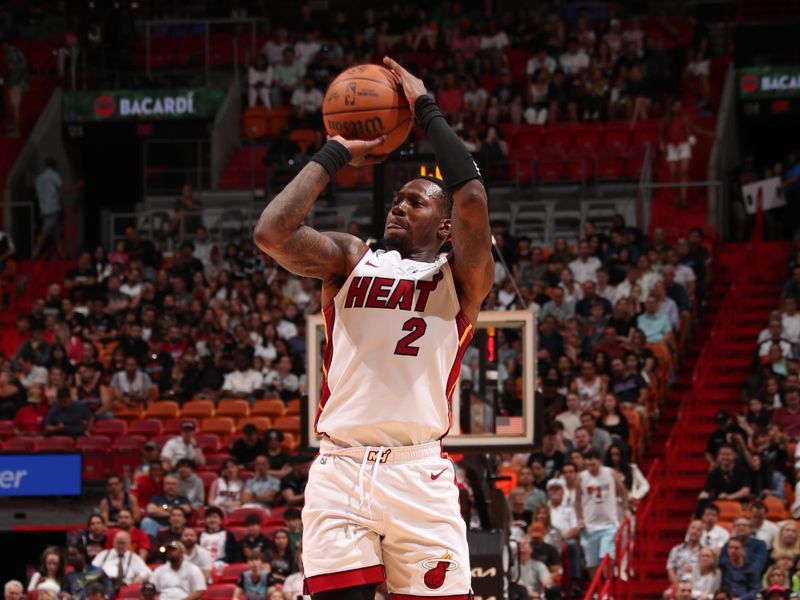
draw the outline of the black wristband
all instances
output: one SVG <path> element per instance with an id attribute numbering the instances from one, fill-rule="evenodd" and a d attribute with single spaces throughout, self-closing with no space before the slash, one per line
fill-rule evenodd
<path id="1" fill-rule="evenodd" d="M 335 179 L 337 172 L 346 165 L 351 159 L 351 153 L 344 145 L 337 141 L 331 140 L 326 143 L 312 158 L 311 160 L 321 165 L 326 171 L 331 181 Z"/>
<path id="2" fill-rule="evenodd" d="M 415 115 L 418 122 L 426 133 L 431 122 L 438 117 L 445 118 L 435 101 L 427 94 L 423 94 L 416 99 L 414 109 Z"/>
<path id="3" fill-rule="evenodd" d="M 450 126 L 433 99 L 426 94 L 418 97 L 415 103 L 415 115 L 433 146 L 438 165 L 446 188 L 451 192 L 468 181 L 475 179 L 481 179 L 481 175 L 472 156 Z"/>

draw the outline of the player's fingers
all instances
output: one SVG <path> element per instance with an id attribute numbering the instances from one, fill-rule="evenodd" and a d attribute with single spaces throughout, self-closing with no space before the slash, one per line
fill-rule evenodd
<path id="1" fill-rule="evenodd" d="M 364 146 L 362 147 L 365 151 L 364 154 L 369 154 L 369 152 L 375 148 L 379 147 L 381 145 L 386 141 L 387 137 L 386 135 L 382 135 L 381 137 L 371 140 L 363 142 Z"/>
<path id="2" fill-rule="evenodd" d="M 408 73 L 401 65 L 386 55 L 383 60 L 384 64 L 398 76 L 401 78 Z"/>
<path id="3" fill-rule="evenodd" d="M 372 165 L 382 163 L 388 158 L 389 154 L 383 154 L 379 155 L 367 155 L 361 159 L 360 166 Z"/>

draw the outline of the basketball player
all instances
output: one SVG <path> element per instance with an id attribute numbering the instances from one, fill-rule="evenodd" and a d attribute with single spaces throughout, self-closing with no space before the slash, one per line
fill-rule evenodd
<path id="1" fill-rule="evenodd" d="M 355 141 L 334 137 L 264 210 L 253 234 L 259 247 L 293 273 L 321 279 L 326 338 L 322 392 L 315 428 L 322 436 L 320 453 L 311 467 L 303 513 L 303 541 L 306 591 L 317 600 L 373 600 L 377 585 L 385 580 L 391 597 L 471 599 L 470 572 L 465 523 L 460 516 L 454 466 L 441 451 L 441 441 L 450 427 L 450 400 L 481 304 L 491 287 L 494 274 L 486 193 L 474 161 L 425 90 L 424 83 L 389 58 L 383 60 L 396 76 L 420 124 L 433 145 L 443 181 L 418 177 L 403 185 L 394 198 L 383 229 L 387 251 L 373 251 L 360 240 L 344 233 L 320 233 L 302 224 L 316 197 L 346 164 L 357 166 L 384 159 L 369 153 L 384 140 Z M 453 242 L 450 253 L 439 253 L 446 240 Z"/>

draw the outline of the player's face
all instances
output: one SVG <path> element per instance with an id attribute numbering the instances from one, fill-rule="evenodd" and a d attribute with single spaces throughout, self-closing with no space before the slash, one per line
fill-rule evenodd
<path id="1" fill-rule="evenodd" d="M 450 233 L 450 219 L 442 216 L 441 189 L 434 183 L 421 179 L 416 179 L 409 182 L 400 189 L 394 199 L 386 219 L 384 238 L 389 249 L 396 250 L 404 254 L 434 246 L 438 249 Z"/>

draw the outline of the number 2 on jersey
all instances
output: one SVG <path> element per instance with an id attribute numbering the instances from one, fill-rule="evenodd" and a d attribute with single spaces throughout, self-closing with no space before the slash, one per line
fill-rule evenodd
<path id="1" fill-rule="evenodd" d="M 402 326 L 402 330 L 411 332 L 398 341 L 393 354 L 408 356 L 417 356 L 419 352 L 419 347 L 410 345 L 423 336 L 427 330 L 427 325 L 423 318 L 414 317 L 407 320 Z"/>

